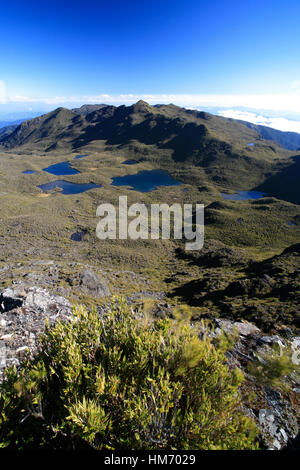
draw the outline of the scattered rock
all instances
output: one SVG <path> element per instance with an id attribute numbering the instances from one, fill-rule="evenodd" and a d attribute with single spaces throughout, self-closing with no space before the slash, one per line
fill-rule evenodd
<path id="1" fill-rule="evenodd" d="M 54 295 L 42 288 L 34 287 L 18 286 L 18 287 L 5 289 L 0 295 L 0 356 L 0 381 L 4 370 L 7 366 L 18 365 L 26 350 L 34 352 L 38 344 L 38 340 L 40 335 L 44 330 L 47 318 L 51 326 L 58 320 L 67 320 L 72 317 L 71 306 L 68 300 L 60 296 Z"/>
<path id="2" fill-rule="evenodd" d="M 235 331 L 237 331 L 239 335 L 247 336 L 250 335 L 259 334 L 260 332 L 259 328 L 254 325 L 250 323 L 242 322 L 233 322 L 229 320 L 217 319 L 215 319 L 215 323 L 219 329 L 224 331 L 227 333 L 232 333 Z"/>
<path id="3" fill-rule="evenodd" d="M 281 396 L 281 393 L 275 390 L 266 388 L 265 393 L 265 397 L 268 409 L 259 409 L 258 419 L 264 443 L 269 450 L 279 450 L 285 447 L 293 439 L 295 439 L 299 431 L 299 427 L 294 410 L 292 410 L 289 402 Z"/>
<path id="4" fill-rule="evenodd" d="M 107 285 L 103 279 L 102 279 L 96 274 L 91 270 L 85 270 L 79 273 L 80 284 L 82 291 L 95 298 L 99 298 L 106 297 L 110 295 L 110 291 Z"/>
<path id="5" fill-rule="evenodd" d="M 284 339 L 277 335 L 267 336 L 257 327 L 251 323 L 243 322 L 235 322 L 228 320 L 218 319 L 214 319 L 213 324 L 216 328 L 211 330 L 206 327 L 199 326 L 199 333 L 201 338 L 206 333 L 214 338 L 221 334 L 223 330 L 227 334 L 232 334 L 235 332 L 237 336 L 234 346 L 227 354 L 228 364 L 230 368 L 238 367 L 245 374 L 246 382 L 254 392 L 259 394 L 262 398 L 244 411 L 255 420 L 260 431 L 260 438 L 261 444 L 264 448 L 272 450 L 278 450 L 292 445 L 294 449 L 294 441 L 299 433 L 300 428 L 299 415 L 299 402 L 297 406 L 297 400 L 292 402 L 281 394 L 278 390 L 254 383 L 255 382 L 249 373 L 248 365 L 256 358 L 267 351 L 275 344 L 279 345 L 281 349 L 289 346 L 292 350 L 297 351 L 300 346 L 300 337 L 295 337 L 290 340 Z M 291 377 L 291 388 L 295 395 L 300 392 L 299 374 Z"/>

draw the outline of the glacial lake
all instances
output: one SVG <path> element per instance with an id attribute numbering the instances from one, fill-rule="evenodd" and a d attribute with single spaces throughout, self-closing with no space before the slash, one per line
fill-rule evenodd
<path id="1" fill-rule="evenodd" d="M 21 173 L 23 174 L 33 174 L 37 172 L 33 170 L 32 170 L 26 170 Z"/>
<path id="2" fill-rule="evenodd" d="M 72 175 L 80 173 L 79 171 L 71 167 L 70 163 L 69 161 L 65 161 L 60 163 L 54 164 L 48 167 L 43 169 L 43 171 L 50 173 L 57 176 L 70 175 Z"/>
<path id="3" fill-rule="evenodd" d="M 80 159 L 88 156 L 88 154 L 83 154 L 85 155 L 78 155 L 73 158 L 75 159 Z"/>
<path id="4" fill-rule="evenodd" d="M 138 161 L 132 159 L 130 160 L 131 159 L 127 160 L 121 163 L 127 165 L 131 165 L 139 163 Z"/>
<path id="5" fill-rule="evenodd" d="M 232 194 L 221 193 L 222 198 L 226 200 L 236 200 L 240 201 L 247 200 L 255 199 L 259 199 L 265 196 L 265 194 L 257 191 L 237 191 L 236 193 Z"/>
<path id="6" fill-rule="evenodd" d="M 70 237 L 71 240 L 74 241 L 78 242 L 82 241 L 84 236 L 86 233 L 86 231 L 76 231 L 78 232 L 74 232 Z"/>
<path id="7" fill-rule="evenodd" d="M 173 178 L 166 172 L 162 170 L 151 170 L 149 171 L 141 171 L 133 175 L 128 175 L 116 177 L 112 178 L 112 185 L 117 186 L 130 186 L 134 190 L 142 192 L 149 192 L 156 189 L 160 186 L 177 186 L 183 184 Z"/>
<path id="8" fill-rule="evenodd" d="M 95 188 L 99 188 L 102 186 L 91 182 L 86 184 L 82 184 L 69 182 L 64 180 L 57 180 L 52 182 L 43 184 L 39 186 L 38 187 L 44 191 L 50 191 L 56 189 L 54 188 L 58 188 L 62 189 L 61 193 L 67 195 L 76 194 L 81 193 Z"/>

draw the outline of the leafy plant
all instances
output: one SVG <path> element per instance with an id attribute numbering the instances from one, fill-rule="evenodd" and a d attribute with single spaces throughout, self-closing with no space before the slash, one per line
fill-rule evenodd
<path id="1" fill-rule="evenodd" d="M 255 449 L 256 428 L 253 422 L 241 413 L 239 388 L 244 378 L 239 370 L 230 370 L 226 364 L 224 347 L 214 346 L 208 336 L 200 339 L 188 323 L 165 320 L 152 321 L 140 312 L 134 312 L 119 299 L 115 299 L 110 309 L 103 315 L 80 306 L 74 309 L 74 319 L 66 323 L 58 322 L 54 328 L 47 328 L 42 340 L 39 353 L 32 359 L 28 357 L 19 369 L 9 368 L 0 389 L 0 444 L 12 449 L 47 448 L 80 449 L 84 448 L 109 449 Z"/>

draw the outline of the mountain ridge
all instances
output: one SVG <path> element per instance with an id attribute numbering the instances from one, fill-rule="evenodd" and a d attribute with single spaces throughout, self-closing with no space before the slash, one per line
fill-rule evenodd
<path id="1" fill-rule="evenodd" d="M 69 109 L 60 107 L 50 112 L 22 123 L 18 126 L 12 134 L 0 140 L 1 145 L 8 148 L 28 144 L 30 135 L 35 138 L 34 143 L 36 143 L 37 138 L 42 139 L 49 135 L 51 129 L 53 141 L 62 136 L 57 132 L 61 129 L 65 131 L 63 135 L 72 137 L 71 127 L 80 124 L 84 133 L 90 134 L 89 126 L 98 124 L 97 131 L 99 131 L 98 135 L 94 133 L 95 140 L 111 138 L 112 135 L 122 135 L 123 139 L 127 140 L 131 138 L 140 137 L 138 126 L 146 120 L 149 125 L 150 130 L 160 125 L 169 126 L 164 136 L 162 131 L 160 137 L 165 139 L 171 137 L 175 131 L 179 131 L 187 125 L 193 124 L 200 129 L 200 137 L 203 133 L 203 124 L 212 136 L 231 144 L 236 143 L 242 135 L 245 140 L 251 139 L 262 140 L 254 129 L 245 130 L 245 126 L 235 121 L 223 117 L 215 116 L 205 112 L 185 109 L 172 104 L 152 106 L 141 100 L 131 106 L 91 105 L 84 105 L 80 108 Z M 127 136 L 125 132 L 129 127 L 133 128 Z M 102 129 L 104 121 L 108 121 L 106 127 Z M 170 125 L 171 121 L 175 124 L 175 130 Z M 55 127 L 49 124 L 55 120 Z M 235 136 L 234 130 L 238 131 L 239 135 Z M 148 131 L 147 126 L 141 131 Z M 158 138 L 156 134 L 152 138 Z M 116 125 L 119 132 L 116 132 Z M 123 127 L 122 133 L 119 131 Z"/>
<path id="2" fill-rule="evenodd" d="M 177 115 L 182 117 L 188 115 L 190 119 L 199 118 L 207 121 L 213 118 L 220 118 L 229 122 L 239 123 L 258 133 L 260 139 L 276 142 L 278 145 L 287 150 L 298 150 L 300 147 L 300 134 L 294 132 L 278 130 L 270 127 L 232 118 L 227 118 L 209 113 L 205 111 L 195 110 L 180 107 L 171 103 L 167 105 L 165 104 L 157 104 L 152 106 L 143 100 L 139 100 L 138 102 L 129 106 L 122 105 L 120 106 L 109 105 L 104 103 L 98 104 L 85 104 L 80 107 L 71 109 L 60 107 L 45 114 L 28 119 L 24 119 L 10 123 L 6 121 L 3 125 L 6 129 L 1 132 L 0 137 L 0 145 L 2 140 L 8 136 L 23 122 L 32 121 L 54 113 L 58 110 L 66 110 L 82 116 L 87 117 L 89 122 L 95 122 L 97 117 L 103 116 L 103 110 L 115 110 L 119 108 L 126 109 L 132 109 L 133 113 L 147 114 L 147 112 L 154 114 L 159 113 L 169 117 Z M 1 144 L 9 145 L 9 138 Z"/>
<path id="3" fill-rule="evenodd" d="M 0 138 L 0 144 L 4 150 L 16 150 L 24 152 L 81 151 L 88 153 L 89 149 L 105 151 L 123 152 L 125 157 L 131 158 L 132 154 L 156 167 L 189 167 L 201 170 L 210 183 L 220 185 L 231 190 L 246 189 L 253 189 L 265 184 L 271 194 L 282 197 L 286 191 L 278 191 L 276 175 L 284 171 L 284 177 L 288 183 L 291 179 L 293 190 L 288 187 L 288 200 L 299 203 L 300 199 L 294 178 L 287 176 L 293 170 L 284 170 L 295 165 L 292 152 L 284 149 L 273 141 L 265 140 L 257 130 L 246 125 L 242 122 L 196 110 L 182 108 L 173 104 L 152 106 L 142 100 L 129 106 L 95 105 L 84 105 L 80 108 L 71 110 L 61 107 L 39 117 L 23 122 L 10 134 Z"/>

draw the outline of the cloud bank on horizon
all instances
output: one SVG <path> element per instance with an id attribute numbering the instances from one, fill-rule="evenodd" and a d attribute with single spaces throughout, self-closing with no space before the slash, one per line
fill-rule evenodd
<path id="1" fill-rule="evenodd" d="M 33 97 L 20 95 L 10 96 L 7 94 L 5 81 L 0 80 L 0 105 L 5 105 L 7 112 L 13 106 L 15 111 L 18 106 L 29 111 L 33 109 L 31 106 L 40 107 L 40 111 L 48 111 L 56 107 L 62 106 L 70 108 L 86 104 L 98 104 L 102 103 L 116 105 L 124 104 L 129 105 L 134 103 L 141 99 L 151 104 L 167 104 L 172 103 L 180 106 L 195 109 L 208 108 L 226 108 L 219 110 L 213 110 L 214 113 L 224 117 L 243 120 L 257 124 L 263 125 L 284 131 L 291 131 L 300 133 L 300 80 L 295 80 L 292 84 L 293 93 L 289 95 L 263 95 L 241 94 L 135 94 L 129 93 L 114 95 L 105 93 L 93 95 L 71 96 L 39 97 Z M 286 113 L 299 114 L 299 121 L 280 116 L 281 112 L 286 115 Z M 268 112 L 277 113 L 277 116 L 269 117 Z M 261 114 L 262 110 L 264 115 Z"/>
<path id="2" fill-rule="evenodd" d="M 287 132 L 288 131 L 293 132 L 300 133 L 300 121 L 296 121 L 288 119 L 281 117 L 266 117 L 252 112 L 242 111 L 231 109 L 226 110 L 222 110 L 218 111 L 218 115 L 228 118 L 231 118 L 246 121 L 251 123 L 265 126 L 273 128 L 279 130 Z"/>
<path id="3" fill-rule="evenodd" d="M 133 103 L 141 99 L 153 104 L 162 103 L 172 103 L 184 106 L 241 107 L 260 109 L 266 109 L 274 111 L 288 111 L 299 112 L 300 108 L 300 87 L 294 88 L 296 92 L 292 94 L 278 95 L 231 94 L 134 94 L 130 93 L 113 95 L 109 94 L 102 94 L 74 96 L 36 97 L 25 96 L 21 95 L 9 96 L 5 95 L 5 83 L 0 80 L 0 102 L 5 103 L 35 103 L 61 105 L 71 103 L 107 103 L 111 104 L 120 103 Z"/>

